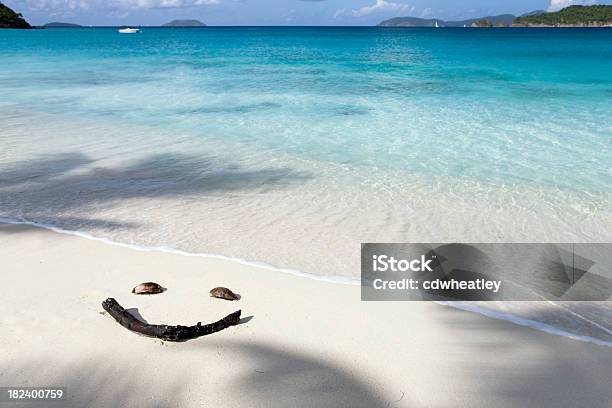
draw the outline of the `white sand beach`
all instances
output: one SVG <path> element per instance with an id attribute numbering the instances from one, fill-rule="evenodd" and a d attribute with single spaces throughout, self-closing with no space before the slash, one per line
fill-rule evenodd
<path id="1" fill-rule="evenodd" d="M 322 282 L 224 260 L 134 250 L 29 226 L 0 225 L 0 253 L 3 294 L 0 303 L 0 383 L 9 386 L 66 386 L 69 407 L 352 407 L 609 407 L 612 400 L 612 350 L 608 347 L 577 341 L 433 303 L 362 303 L 358 286 Z M 151 323 L 182 324 L 209 323 L 241 308 L 244 323 L 212 335 L 182 343 L 170 343 L 133 334 L 102 312 L 101 301 L 112 296 L 127 309 L 137 308 L 141 316 Z M 169 290 L 153 297 L 130 294 L 132 287 L 144 281 L 157 281 Z M 208 297 L 209 289 L 225 285 L 241 295 L 241 300 L 232 303 Z"/>

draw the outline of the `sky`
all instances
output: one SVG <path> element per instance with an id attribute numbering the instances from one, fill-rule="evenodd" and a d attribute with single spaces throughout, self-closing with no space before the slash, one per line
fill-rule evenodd
<path id="1" fill-rule="evenodd" d="M 21 12 L 31 24 L 40 25 L 54 21 L 68 22 L 89 25 L 159 25 L 174 19 L 197 19 L 209 25 L 374 25 L 385 19 L 401 16 L 408 16 L 454 20 L 509 13 L 517 15 L 536 10 L 554 11 L 573 4 L 612 4 L 611 0 L 409 0 L 0 0 L 17 12 Z"/>

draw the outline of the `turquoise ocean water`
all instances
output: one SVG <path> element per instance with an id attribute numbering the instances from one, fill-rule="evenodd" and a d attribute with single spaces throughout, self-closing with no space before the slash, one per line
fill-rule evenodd
<path id="1" fill-rule="evenodd" d="M 432 242 L 453 241 L 492 242 L 610 242 L 612 235 L 612 29 L 497 29 L 247 28 L 165 29 L 146 28 L 139 35 L 120 35 L 113 29 L 0 30 L 0 218 L 51 225 L 125 243 L 228 256 L 318 275 L 354 278 L 358 275 L 360 242 Z"/>

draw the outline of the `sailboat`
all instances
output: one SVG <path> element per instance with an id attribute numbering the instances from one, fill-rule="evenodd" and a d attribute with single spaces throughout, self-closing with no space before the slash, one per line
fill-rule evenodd
<path id="1" fill-rule="evenodd" d="M 437 21 L 436 19 L 434 26 L 434 28 L 439 28 L 439 26 Z"/>

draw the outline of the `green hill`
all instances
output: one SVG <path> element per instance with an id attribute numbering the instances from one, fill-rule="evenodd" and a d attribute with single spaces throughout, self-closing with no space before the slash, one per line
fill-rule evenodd
<path id="1" fill-rule="evenodd" d="M 516 17 L 510 14 L 502 14 L 504 15 L 489 16 L 463 20 L 455 21 L 446 21 L 439 19 L 425 19 L 413 17 L 398 17 L 383 21 L 377 25 L 384 27 L 433 27 L 437 21 L 439 27 L 479 27 L 502 26 L 508 26 L 512 24 Z"/>
<path id="2" fill-rule="evenodd" d="M 452 21 L 446 22 L 446 26 L 455 27 L 461 27 L 465 26 L 470 27 L 503 26 L 512 24 L 515 19 L 515 16 L 510 14 L 502 14 L 504 15 L 488 16 L 477 18 L 458 21 Z M 485 20 L 489 24 L 483 25 Z"/>
<path id="3" fill-rule="evenodd" d="M 15 28 L 28 29 L 32 28 L 29 23 L 24 20 L 21 14 L 15 13 L 13 10 L 1 3 L 0 4 L 0 28 Z"/>
<path id="4" fill-rule="evenodd" d="M 528 16 L 520 17 L 515 20 L 515 25 L 536 26 L 612 26 L 612 6 L 606 5 L 594 5 L 592 6 L 571 6 L 563 9 L 557 12 L 537 14 Z"/>
<path id="5" fill-rule="evenodd" d="M 432 27 L 437 22 L 440 27 L 493 27 L 513 26 L 534 27 L 545 26 L 588 27 L 612 26 L 612 5 L 594 5 L 592 6 L 571 6 L 557 12 L 549 13 L 540 10 L 524 14 L 517 18 L 509 14 L 457 21 L 445 21 L 438 19 L 424 19 L 412 17 L 398 17 L 383 21 L 378 25 L 385 27 Z"/>
<path id="6" fill-rule="evenodd" d="M 490 16 L 478 18 L 456 21 L 446 21 L 439 19 L 425 19 L 413 17 L 398 17 L 383 21 L 377 26 L 386 27 L 433 27 L 437 21 L 439 27 L 462 27 L 466 26 L 469 27 L 481 20 L 487 20 L 491 26 L 496 25 L 511 25 L 515 18 L 515 15 L 506 14 L 504 15 Z"/>

